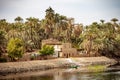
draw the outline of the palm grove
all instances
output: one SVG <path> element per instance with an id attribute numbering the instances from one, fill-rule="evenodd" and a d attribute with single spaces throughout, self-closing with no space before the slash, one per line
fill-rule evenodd
<path id="1" fill-rule="evenodd" d="M 94 22 L 91 24 L 87 26 L 83 26 L 82 24 L 74 24 L 73 19 L 74 18 L 69 18 L 63 15 L 61 15 L 57 13 L 50 7 L 45 11 L 46 13 L 45 18 L 41 20 L 40 20 L 37 18 L 32 17 L 26 18 L 26 19 L 25 23 L 22 18 L 18 16 L 18 17 L 14 19 L 14 23 L 10 23 L 5 20 L 7 19 L 1 19 L 0 22 L 0 56 L 7 52 L 9 57 L 12 58 L 13 58 L 16 56 L 22 57 L 23 53 L 31 51 L 36 49 L 40 49 L 41 47 L 41 42 L 43 39 L 47 39 L 51 38 L 56 39 L 62 42 L 68 42 L 72 43 L 72 46 L 86 53 L 90 56 L 91 53 L 95 53 L 97 57 L 98 54 L 115 58 L 119 58 L 120 56 L 120 24 L 118 24 L 118 19 L 114 18 L 109 22 L 105 22 L 104 20 L 100 20 L 100 22 Z"/>

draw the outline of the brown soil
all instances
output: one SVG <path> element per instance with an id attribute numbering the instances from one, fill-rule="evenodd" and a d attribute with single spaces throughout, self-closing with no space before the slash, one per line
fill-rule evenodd
<path id="1" fill-rule="evenodd" d="M 27 72 L 31 71 L 42 70 L 52 69 L 59 68 L 65 68 L 70 67 L 72 63 L 74 63 L 81 66 L 82 68 L 82 66 L 95 65 L 112 65 L 116 63 L 116 61 L 112 59 L 110 59 L 106 57 L 83 57 L 81 58 L 62 58 L 47 60 L 38 60 L 30 61 L 18 62 L 14 62 L 0 63 L 0 75 L 15 73 Z"/>

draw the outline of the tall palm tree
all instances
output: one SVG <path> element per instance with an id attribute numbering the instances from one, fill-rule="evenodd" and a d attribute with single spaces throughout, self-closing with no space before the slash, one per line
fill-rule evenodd
<path id="1" fill-rule="evenodd" d="M 49 38 L 53 38 L 53 34 L 55 23 L 55 15 L 54 11 L 50 6 L 47 10 L 46 8 L 46 13 L 45 17 L 46 23 L 46 30 L 47 28 L 50 33 L 49 34 Z"/>
<path id="2" fill-rule="evenodd" d="M 39 30 L 40 23 L 39 19 L 32 17 L 25 19 L 27 20 L 26 23 L 26 27 L 28 27 L 28 32 L 30 35 L 30 40 L 34 43 L 33 48 L 39 48 L 40 43 L 39 45 L 40 42 L 39 40 L 40 40 L 38 32 Z"/>
<path id="3" fill-rule="evenodd" d="M 55 24 L 54 31 L 53 30 L 54 37 L 55 39 L 59 39 L 60 33 L 60 14 L 56 13 L 55 15 L 55 19 L 53 20 L 55 20 Z"/>
<path id="4" fill-rule="evenodd" d="M 33 17 L 33 19 L 31 16 L 30 18 L 26 18 L 27 21 L 26 24 L 31 30 L 31 40 L 33 40 L 33 30 L 35 30 L 35 29 L 38 25 L 39 19 Z"/>
<path id="5" fill-rule="evenodd" d="M 117 18 L 114 18 L 110 20 L 113 22 L 113 26 L 115 29 L 116 30 L 117 30 L 119 26 L 116 22 L 119 21 Z"/>
<path id="6" fill-rule="evenodd" d="M 71 39 L 70 39 L 72 35 L 72 33 L 74 26 L 74 18 L 67 18 L 68 25 L 67 30 L 67 35 L 66 33 L 67 37 L 67 41 L 70 42 L 71 42 Z"/>
<path id="7" fill-rule="evenodd" d="M 5 36 L 5 32 L 2 30 L 0 30 L 0 58 L 3 52 L 5 52 L 6 42 Z"/>
<path id="8" fill-rule="evenodd" d="M 75 37 L 79 37 L 82 32 L 83 28 L 83 25 L 81 24 L 76 24 L 74 28 L 74 33 Z"/>
<path id="9" fill-rule="evenodd" d="M 19 16 L 15 18 L 14 21 L 21 22 L 23 21 L 23 18 L 22 18 Z"/>
<path id="10" fill-rule="evenodd" d="M 110 20 L 114 23 L 115 23 L 119 20 L 117 18 L 113 18 Z"/>
<path id="11" fill-rule="evenodd" d="M 93 23 L 87 27 L 86 26 L 86 30 L 82 33 L 84 34 L 82 34 L 84 38 L 83 37 L 83 42 L 81 43 L 81 47 L 82 45 L 88 55 L 90 56 L 90 54 L 93 50 L 94 52 L 95 46 L 98 46 L 96 39 L 99 38 L 100 34 L 99 36 L 98 30 L 99 32 L 99 27 L 98 23 L 95 22 Z M 98 50 L 97 47 L 96 50 Z"/>
<path id="12" fill-rule="evenodd" d="M 102 19 L 100 21 L 102 24 L 106 21 Z"/>
<path id="13" fill-rule="evenodd" d="M 15 21 L 14 26 L 15 27 L 17 31 L 22 33 L 22 32 L 24 28 L 23 29 L 24 25 L 23 20 L 20 16 L 17 17 L 13 20 Z"/>
<path id="14" fill-rule="evenodd" d="M 5 20 L 7 19 L 1 19 L 0 22 L 0 29 L 6 32 L 8 32 L 10 30 L 9 23 Z"/>

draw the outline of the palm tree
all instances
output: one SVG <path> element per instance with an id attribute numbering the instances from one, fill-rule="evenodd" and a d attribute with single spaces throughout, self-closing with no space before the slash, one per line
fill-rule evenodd
<path id="1" fill-rule="evenodd" d="M 0 31 L 0 58 L 3 52 L 5 52 L 5 46 L 6 48 L 5 44 L 6 45 L 5 32 L 1 30 Z"/>
<path id="2" fill-rule="evenodd" d="M 26 24 L 26 27 L 28 27 L 28 32 L 30 35 L 30 40 L 34 43 L 33 48 L 39 48 L 40 42 L 40 40 L 38 32 L 40 28 L 38 27 L 40 27 L 40 23 L 39 19 L 32 17 L 25 19 L 27 20 L 25 24 Z"/>
<path id="3" fill-rule="evenodd" d="M 24 20 L 20 17 L 18 17 L 14 19 L 15 22 L 14 23 L 10 23 L 9 26 L 10 29 L 9 30 L 6 35 L 6 38 L 8 41 L 12 38 L 18 38 L 22 39 L 22 36 L 20 36 L 24 33 L 23 32 L 24 23 L 22 21 Z"/>
<path id="4" fill-rule="evenodd" d="M 110 20 L 114 23 L 115 23 L 119 20 L 116 18 L 114 18 Z"/>
<path id="5" fill-rule="evenodd" d="M 66 33 L 67 37 L 67 41 L 70 42 L 71 42 L 71 39 L 70 39 L 72 35 L 72 33 L 74 26 L 74 18 L 67 18 L 68 25 L 67 30 L 67 35 Z"/>
<path id="6" fill-rule="evenodd" d="M 76 26 L 74 28 L 74 33 L 75 37 L 79 37 L 82 32 L 83 29 L 83 25 L 81 24 L 76 24 Z"/>
<path id="7" fill-rule="evenodd" d="M 24 28 L 22 27 L 24 27 L 24 23 L 22 21 L 24 20 L 22 18 L 18 16 L 19 17 L 17 17 L 13 20 L 15 21 L 14 26 L 16 30 L 22 34 Z"/>
<path id="8" fill-rule="evenodd" d="M 54 36 L 55 39 L 59 39 L 60 33 L 60 14 L 56 13 L 55 16 L 55 27 L 53 32 Z"/>
<path id="9" fill-rule="evenodd" d="M 100 21 L 103 25 L 105 21 L 105 20 L 101 19 Z"/>
<path id="10" fill-rule="evenodd" d="M 15 18 L 14 21 L 21 22 L 24 20 L 19 16 Z"/>
<path id="11" fill-rule="evenodd" d="M 8 32 L 10 30 L 9 23 L 5 20 L 7 19 L 1 19 L 0 22 L 0 29 L 6 32 Z"/>
<path id="12" fill-rule="evenodd" d="M 90 54 L 93 50 L 94 52 L 94 49 L 98 50 L 98 49 L 94 47 L 99 45 L 98 44 L 96 41 L 97 37 L 99 40 L 100 34 L 97 32 L 99 31 L 99 27 L 98 23 L 94 22 L 92 24 L 85 28 L 87 29 L 83 32 L 82 37 L 83 35 L 83 42 L 81 43 L 81 47 L 82 45 L 85 51 L 86 49 L 86 53 L 90 56 Z"/>
<path id="13" fill-rule="evenodd" d="M 119 26 L 116 22 L 119 21 L 117 18 L 114 18 L 110 20 L 113 22 L 113 26 L 115 29 L 116 30 L 117 30 Z"/>
<path id="14" fill-rule="evenodd" d="M 30 18 L 26 18 L 27 21 L 26 24 L 29 28 L 30 26 L 31 32 L 31 39 L 33 42 L 33 30 L 35 30 L 35 29 L 38 25 L 39 19 L 33 17 L 33 19 L 31 16 Z"/>
<path id="15" fill-rule="evenodd" d="M 46 23 L 46 28 L 49 32 L 49 36 L 47 37 L 52 38 L 53 38 L 53 34 L 55 23 L 55 15 L 54 11 L 50 6 L 47 10 L 46 8 L 46 13 L 45 17 Z"/>

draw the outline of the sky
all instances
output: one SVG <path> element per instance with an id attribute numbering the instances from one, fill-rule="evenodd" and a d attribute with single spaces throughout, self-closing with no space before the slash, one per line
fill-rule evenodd
<path id="1" fill-rule="evenodd" d="M 43 19 L 45 16 L 45 10 L 51 6 L 55 12 L 65 16 L 74 18 L 75 19 L 75 23 L 84 23 L 82 24 L 87 25 L 91 23 L 96 21 L 99 22 L 101 18 L 102 19 L 106 21 L 110 21 L 112 18 L 116 18 L 120 20 L 120 0 L 0 0 L 0 19 L 7 19 L 7 21 L 12 22 L 14 21 L 14 17 L 15 18 L 18 16 L 22 17 L 24 19 L 30 17 L 35 17 L 41 19 Z"/>

